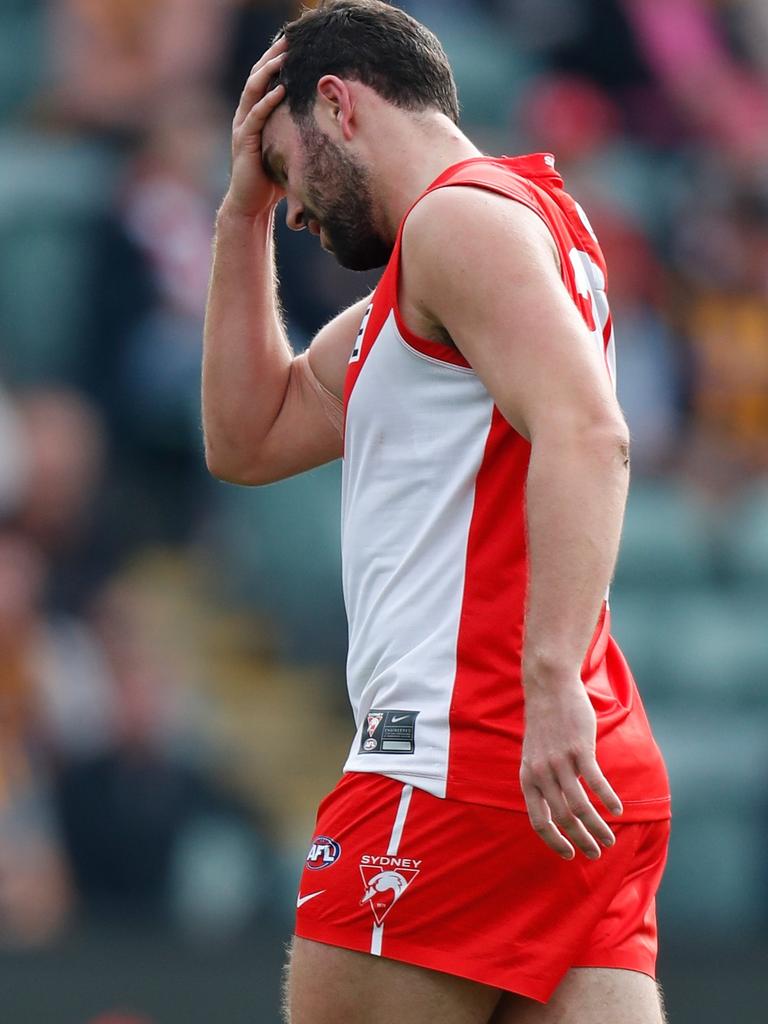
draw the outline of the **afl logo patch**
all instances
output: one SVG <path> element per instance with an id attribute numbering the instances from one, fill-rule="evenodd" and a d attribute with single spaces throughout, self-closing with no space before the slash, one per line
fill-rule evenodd
<path id="1" fill-rule="evenodd" d="M 325 836 L 319 836 L 313 839 L 309 852 L 306 859 L 306 865 L 309 869 L 316 870 L 320 870 L 328 867 L 335 863 L 341 856 L 341 847 L 339 843 L 333 839 Z"/>

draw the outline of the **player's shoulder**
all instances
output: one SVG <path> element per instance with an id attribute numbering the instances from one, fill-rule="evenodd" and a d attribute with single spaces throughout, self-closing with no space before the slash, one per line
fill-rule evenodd
<path id="1" fill-rule="evenodd" d="M 419 200 L 411 210 L 404 224 L 402 239 L 404 257 L 429 259 L 437 254 L 449 257 L 453 254 L 461 259 L 479 259 L 483 262 L 494 259 L 517 260 L 536 250 L 557 254 L 550 230 L 541 215 L 529 206 L 508 195 L 470 183 L 457 183 L 431 190 Z"/>

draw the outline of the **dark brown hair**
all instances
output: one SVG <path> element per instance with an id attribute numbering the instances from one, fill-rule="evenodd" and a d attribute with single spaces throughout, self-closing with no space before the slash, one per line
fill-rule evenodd
<path id="1" fill-rule="evenodd" d="M 280 74 L 291 113 L 297 121 L 311 115 L 315 103 L 317 82 L 327 73 L 366 84 L 388 101 L 406 110 L 417 111 L 434 108 L 458 122 L 458 98 L 451 68 L 441 44 L 431 31 L 400 9 L 380 0 L 324 0 L 317 8 L 305 10 L 299 18 L 286 24 L 283 29 L 288 45 L 288 53 Z"/>

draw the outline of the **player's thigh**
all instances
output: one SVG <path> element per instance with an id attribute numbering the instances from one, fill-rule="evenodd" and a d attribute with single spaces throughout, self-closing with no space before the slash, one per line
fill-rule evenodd
<path id="1" fill-rule="evenodd" d="M 401 1024 L 487 1024 L 500 997 L 499 991 L 467 980 L 392 960 L 294 937 L 286 974 L 285 1008 L 286 1024 L 391 1024 L 395 1021 Z"/>
<path id="2" fill-rule="evenodd" d="M 547 1003 L 543 1004 L 507 994 L 503 996 L 492 1018 L 492 1024 L 588 1024 L 664 1024 L 666 1019 L 659 989 L 656 982 L 649 976 L 636 971 L 608 968 L 573 968 L 567 974 Z"/>

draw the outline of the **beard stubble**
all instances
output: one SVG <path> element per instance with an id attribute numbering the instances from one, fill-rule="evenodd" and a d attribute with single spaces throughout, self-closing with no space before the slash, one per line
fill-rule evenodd
<path id="1" fill-rule="evenodd" d="M 305 187 L 308 199 L 307 215 L 318 222 L 327 238 L 333 254 L 341 266 L 354 271 L 365 271 L 384 266 L 391 256 L 392 246 L 381 237 L 374 223 L 373 199 L 369 173 L 366 168 L 338 146 L 311 120 L 301 126 L 301 135 L 305 153 Z"/>

